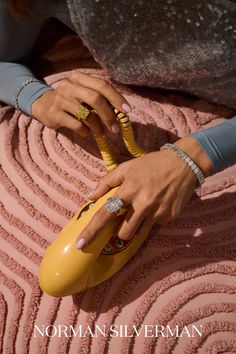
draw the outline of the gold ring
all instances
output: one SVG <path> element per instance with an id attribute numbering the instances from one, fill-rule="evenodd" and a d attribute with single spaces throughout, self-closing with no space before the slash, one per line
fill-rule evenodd
<path id="1" fill-rule="evenodd" d="M 91 112 L 92 111 L 88 109 L 88 108 L 81 104 L 77 109 L 74 114 L 78 120 L 86 120 L 89 115 Z"/>

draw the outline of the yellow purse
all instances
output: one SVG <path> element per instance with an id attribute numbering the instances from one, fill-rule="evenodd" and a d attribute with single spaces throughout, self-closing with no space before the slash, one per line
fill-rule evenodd
<path id="1" fill-rule="evenodd" d="M 39 283 L 42 290 L 49 295 L 58 297 L 70 295 L 80 292 L 86 289 L 97 285 L 109 278 L 128 262 L 141 245 L 148 235 L 150 229 L 143 234 L 136 233 L 132 240 L 124 241 L 115 236 L 117 228 L 121 221 L 121 215 L 127 212 L 124 210 L 105 227 L 91 244 L 81 250 L 76 248 L 76 240 L 78 236 L 90 221 L 93 216 L 106 202 L 108 197 L 114 195 L 118 187 L 112 189 L 95 202 L 89 201 L 80 209 L 62 230 L 54 241 L 47 249 L 40 266 L 39 277 Z M 120 126 L 125 144 L 130 153 L 135 157 L 143 156 L 146 153 L 136 144 L 130 120 L 128 116 L 114 109 L 118 121 Z M 94 135 L 108 170 L 116 169 L 117 165 L 105 137 L 98 137 Z"/>

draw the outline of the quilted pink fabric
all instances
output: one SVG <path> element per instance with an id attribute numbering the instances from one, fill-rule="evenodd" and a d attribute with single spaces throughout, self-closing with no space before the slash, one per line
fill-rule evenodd
<path id="1" fill-rule="evenodd" d="M 54 298 L 42 293 L 38 283 L 39 266 L 46 248 L 54 239 L 61 229 L 86 200 L 86 196 L 93 188 L 106 171 L 98 149 L 92 138 L 84 139 L 66 130 L 55 131 L 44 127 L 37 121 L 20 114 L 7 107 L 2 107 L 0 111 L 0 197 L 0 259 L 1 263 L 0 278 L 0 352 L 6 354 L 86 353 L 99 354 L 104 353 L 167 354 L 236 352 L 236 165 L 209 178 L 188 204 L 182 214 L 176 221 L 162 227 L 155 225 L 149 236 L 134 257 L 120 271 L 107 281 L 78 295 L 61 298 Z M 130 115 L 138 143 L 149 151 L 156 150 L 167 141 L 172 142 L 192 131 L 215 124 L 232 116 L 233 112 L 224 107 L 218 107 L 201 100 L 170 94 L 164 95 L 156 90 L 128 89 L 120 85 L 117 86 L 134 108 Z M 202 329 L 202 335 L 188 336 L 145 336 L 143 328 L 156 325 L 174 328 L 178 325 L 180 329 L 194 325 Z M 129 335 L 136 329 L 141 335 L 105 336 L 100 333 L 93 337 L 89 332 L 75 335 L 69 332 L 59 333 L 58 328 L 88 329 L 94 330 L 96 326 L 108 328 L 113 325 L 129 328 Z M 111 144 L 119 162 L 130 158 L 121 140 L 116 141 L 113 137 Z M 47 77 L 48 82 L 56 86 L 70 71 Z M 103 70 L 86 69 L 82 70 L 93 75 L 104 76 Z M 48 328 L 48 334 L 41 335 L 36 329 Z"/>

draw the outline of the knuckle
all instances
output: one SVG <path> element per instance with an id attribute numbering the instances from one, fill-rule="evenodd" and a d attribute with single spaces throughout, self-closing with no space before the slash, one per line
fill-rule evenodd
<path id="1" fill-rule="evenodd" d="M 99 79 L 98 82 L 98 88 L 102 90 L 107 90 L 110 86 L 110 85 L 107 81 L 103 79 Z"/>
<path id="2" fill-rule="evenodd" d="M 55 116 L 56 113 L 58 113 L 58 99 L 55 98 L 53 102 L 48 109 L 47 114 L 47 115 L 51 117 L 51 116 Z M 52 119 L 55 120 L 55 118 Z"/>
<path id="3" fill-rule="evenodd" d="M 104 103 L 104 99 L 102 95 L 98 93 L 94 93 L 93 97 L 92 98 L 92 104 L 95 104 L 93 105 L 98 106 Z"/>
<path id="4" fill-rule="evenodd" d="M 57 89 L 58 92 L 65 89 L 66 88 L 70 85 L 70 82 L 68 78 L 64 79 L 58 86 L 58 91 Z"/>
<path id="5" fill-rule="evenodd" d="M 143 211 L 147 211 L 148 210 L 152 207 L 154 203 L 153 199 L 146 194 L 141 194 L 143 195 L 140 195 L 138 203 L 140 207 Z"/>
<path id="6" fill-rule="evenodd" d="M 55 109 L 55 105 L 56 107 L 61 106 L 62 96 L 61 92 L 59 91 L 57 91 L 54 96 L 54 100 L 52 106 L 53 109 Z"/>
<path id="7" fill-rule="evenodd" d="M 115 216 L 115 214 L 109 212 L 106 206 L 106 203 L 97 213 L 97 220 L 99 220 L 99 222 L 103 221 L 103 223 L 106 223 L 112 220 Z"/>
<path id="8" fill-rule="evenodd" d="M 107 218 L 108 214 L 108 211 L 105 205 L 98 211 L 98 214 L 97 214 L 99 218 L 103 218 L 103 219 Z M 109 216 L 111 216 L 110 214 Z"/>
<path id="9" fill-rule="evenodd" d="M 119 169 L 121 171 L 126 171 L 128 169 L 129 171 L 129 161 L 125 161 L 123 162 L 119 165 L 118 165 L 117 169 Z"/>
<path id="10" fill-rule="evenodd" d="M 71 75 L 70 75 L 68 80 L 69 80 L 73 81 L 77 79 L 78 80 L 80 76 L 78 71 L 73 72 Z"/>
<path id="11" fill-rule="evenodd" d="M 78 69 L 76 69 L 69 77 L 69 79 L 77 79 L 77 80 L 81 78 L 81 77 L 88 76 L 88 74 L 83 73 Z"/>
<path id="12" fill-rule="evenodd" d="M 128 181 L 130 176 L 131 178 L 131 175 L 129 161 L 124 161 L 126 162 L 123 162 L 119 165 L 117 166 L 115 172 L 123 176 L 123 179 L 127 178 Z M 133 189 L 133 187 L 135 184 L 135 183 L 130 177 L 131 182 L 130 185 L 130 189 Z"/>
<path id="13" fill-rule="evenodd" d="M 104 183 L 104 178 L 107 176 L 105 176 L 97 182 L 96 187 L 97 188 L 103 185 Z"/>
<path id="14" fill-rule="evenodd" d="M 106 181 L 106 177 L 107 176 L 103 177 L 104 178 L 100 180 L 97 184 L 96 189 L 98 188 L 102 188 L 107 185 Z"/>
<path id="15" fill-rule="evenodd" d="M 45 122 L 46 127 L 53 129 L 56 129 L 60 127 L 59 123 L 53 120 L 49 120 Z"/>

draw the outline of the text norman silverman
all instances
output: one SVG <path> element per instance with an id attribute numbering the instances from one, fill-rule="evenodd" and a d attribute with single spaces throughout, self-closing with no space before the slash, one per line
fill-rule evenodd
<path id="1" fill-rule="evenodd" d="M 115 337 L 132 337 L 136 336 L 151 337 L 193 337 L 198 336 L 202 337 L 202 325 L 198 326 L 198 327 L 194 325 L 184 326 L 177 325 L 173 326 L 167 325 L 166 326 L 160 325 L 143 325 L 139 326 L 133 325 L 115 325 L 107 326 L 105 325 L 101 326 L 95 325 L 93 329 L 89 326 L 84 327 L 81 325 L 74 327 L 71 325 L 39 325 L 41 326 L 34 325 L 34 337 L 43 336 L 52 337 L 87 337 L 85 336 L 97 337 L 101 336 L 108 337 L 106 336 Z"/>

